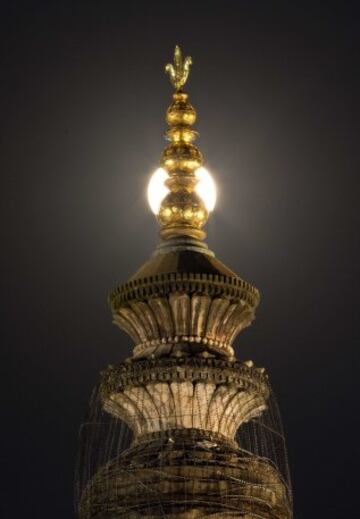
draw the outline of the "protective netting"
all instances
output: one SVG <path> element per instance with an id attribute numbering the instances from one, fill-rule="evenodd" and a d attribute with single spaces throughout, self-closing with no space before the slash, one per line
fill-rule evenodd
<path id="1" fill-rule="evenodd" d="M 98 386 L 93 390 L 86 418 L 80 429 L 80 445 L 76 479 L 75 507 L 82 519 L 153 518 L 238 517 L 265 519 L 287 519 L 292 517 L 291 488 L 284 436 L 277 402 L 269 386 L 265 406 L 259 403 L 259 395 L 247 388 L 228 398 L 229 385 L 204 382 L 193 384 L 193 394 L 199 393 L 195 409 L 194 398 L 189 397 L 190 386 L 185 387 L 186 382 L 179 382 L 182 394 L 176 395 L 177 385 L 163 382 L 128 389 L 128 396 L 115 394 L 105 403 L 103 390 Z M 214 427 L 223 420 L 222 429 Z M 169 389 L 173 399 L 169 405 Z"/>
<path id="2" fill-rule="evenodd" d="M 236 436 L 236 440 L 243 448 L 257 456 L 265 458 L 271 461 L 281 475 L 287 487 L 289 498 L 292 501 L 292 493 L 291 482 L 284 430 L 276 397 L 270 387 L 270 395 L 267 404 L 267 409 L 258 417 L 252 419 L 248 422 L 243 424 L 238 430 Z"/>

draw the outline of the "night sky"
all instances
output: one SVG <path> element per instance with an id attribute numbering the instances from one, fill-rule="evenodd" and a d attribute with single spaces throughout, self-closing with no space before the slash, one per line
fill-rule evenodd
<path id="1" fill-rule="evenodd" d="M 158 241 L 158 228 L 146 202 L 146 185 L 163 149 L 164 115 L 173 91 L 162 67 L 171 60 L 175 43 L 181 44 L 194 63 L 187 90 L 198 113 L 199 146 L 219 186 L 218 205 L 208 225 L 208 245 L 224 263 L 261 290 L 262 300 L 255 323 L 237 341 L 237 355 L 267 367 L 280 404 L 287 436 L 294 491 L 296 519 L 355 519 L 359 517 L 359 401 L 359 333 L 356 325 L 359 270 L 359 126 L 358 93 L 360 89 L 358 51 L 359 19 L 351 3 L 311 2 L 141 2 L 134 0 L 125 7 L 120 1 L 76 2 L 3 2 L 0 9 L 0 66 L 1 282 L 2 286 L 1 363 L 1 453 L 0 518 L 64 519 L 73 517 L 73 478 L 79 427 L 100 370 L 129 356 L 131 341 L 112 324 L 106 300 L 111 289 L 126 279 L 148 258 Z"/>

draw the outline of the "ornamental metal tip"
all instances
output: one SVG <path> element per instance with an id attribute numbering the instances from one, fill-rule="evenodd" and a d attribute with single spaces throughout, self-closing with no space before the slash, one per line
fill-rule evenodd
<path id="1" fill-rule="evenodd" d="M 193 143 L 198 134 L 192 127 L 196 120 L 196 111 L 189 101 L 188 96 L 182 89 L 188 78 L 193 59 L 189 55 L 184 59 L 180 47 L 176 45 L 174 55 L 174 62 L 167 64 L 165 68 L 175 89 L 172 102 L 166 113 L 166 120 L 169 126 L 166 136 L 170 143 L 163 152 L 160 161 L 160 165 L 170 177 L 166 180 L 166 186 L 170 191 L 161 203 L 157 218 L 161 228 L 160 235 L 164 240 L 180 237 L 189 237 L 198 240 L 204 240 L 206 234 L 202 229 L 208 219 L 209 213 L 203 200 L 196 192 L 197 179 L 195 171 L 203 165 L 203 157 L 200 151 Z"/>
<path id="2" fill-rule="evenodd" d="M 180 46 L 176 45 L 174 53 L 174 64 L 168 63 L 165 67 L 165 72 L 169 74 L 170 80 L 172 84 L 177 92 L 181 91 L 183 87 L 187 81 L 192 63 L 192 57 L 188 56 L 183 60 L 182 52 Z"/>

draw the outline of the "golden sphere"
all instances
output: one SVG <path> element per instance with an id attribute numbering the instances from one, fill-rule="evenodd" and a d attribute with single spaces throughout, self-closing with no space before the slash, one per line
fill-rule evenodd
<path id="1" fill-rule="evenodd" d="M 192 105 L 188 101 L 188 94 L 178 92 L 173 95 L 173 102 L 169 107 L 166 114 L 166 119 L 167 123 L 171 126 L 182 126 L 193 125 L 196 120 L 196 112 Z"/>
<path id="2" fill-rule="evenodd" d="M 160 162 L 161 166 L 169 172 L 179 170 L 192 173 L 202 165 L 203 161 L 203 156 L 196 146 L 190 143 L 176 142 L 177 143 L 172 143 L 165 148 L 162 154 Z"/>

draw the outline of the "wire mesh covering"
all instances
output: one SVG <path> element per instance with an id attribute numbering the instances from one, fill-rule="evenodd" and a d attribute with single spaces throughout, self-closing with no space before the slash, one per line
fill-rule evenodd
<path id="1" fill-rule="evenodd" d="M 238 517 L 265 519 L 287 519 L 292 517 L 291 489 L 284 436 L 279 411 L 274 395 L 267 384 L 268 392 L 265 405 L 259 405 L 259 395 L 247 388 L 237 389 L 227 383 L 193 382 L 193 397 L 183 401 L 190 388 L 188 382 L 180 381 L 182 405 L 177 405 L 174 383 L 148 383 L 114 393 L 106 405 L 103 389 L 98 386 L 94 389 L 86 418 L 80 429 L 80 445 L 76 479 L 76 508 L 81 519 L 148 518 L 165 517 L 169 518 Z M 135 426 L 135 421 L 145 420 L 142 429 Z M 174 398 L 169 402 L 168 387 Z M 219 427 L 214 426 L 222 421 L 227 426 Z M 197 404 L 193 398 L 197 392 Z"/>

